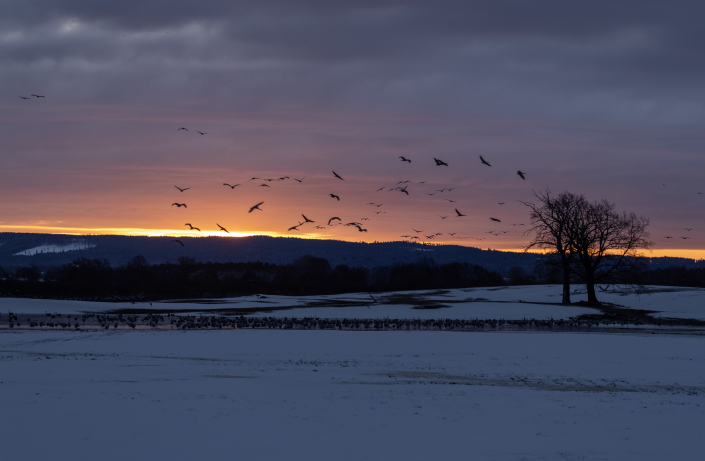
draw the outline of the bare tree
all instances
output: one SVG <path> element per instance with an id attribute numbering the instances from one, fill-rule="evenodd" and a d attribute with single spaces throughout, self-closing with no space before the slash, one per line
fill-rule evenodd
<path id="1" fill-rule="evenodd" d="M 650 219 L 625 212 L 620 214 L 615 211 L 615 204 L 605 200 L 586 205 L 576 214 L 568 227 L 569 246 L 576 256 L 576 260 L 572 268 L 575 273 L 585 280 L 589 304 L 598 304 L 595 291 L 595 284 L 603 282 L 618 283 L 622 282 L 635 283 L 636 276 L 643 270 L 644 265 L 639 255 L 639 250 L 651 248 L 654 244 L 649 240 L 649 234 L 646 229 Z"/>
<path id="2" fill-rule="evenodd" d="M 520 202 L 531 209 L 530 217 L 531 224 L 526 234 L 534 233 L 534 238 L 524 249 L 525 253 L 534 248 L 549 250 L 543 261 L 544 265 L 562 270 L 563 278 L 563 287 L 562 304 L 570 304 L 570 285 L 571 267 L 574 261 L 575 252 L 570 238 L 572 234 L 570 227 L 578 218 L 582 210 L 588 206 L 587 200 L 581 195 L 580 196 L 567 192 L 562 192 L 556 197 L 552 196 L 550 190 L 539 192 L 534 192 L 534 196 L 538 199 L 538 203 Z"/>

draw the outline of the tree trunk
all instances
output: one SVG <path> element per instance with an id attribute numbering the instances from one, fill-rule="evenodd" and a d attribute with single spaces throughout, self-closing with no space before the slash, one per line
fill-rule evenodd
<path id="1" fill-rule="evenodd" d="M 596 296 L 595 288 L 595 284 L 593 279 L 591 276 L 587 277 L 586 278 L 586 285 L 588 297 L 588 304 L 594 305 L 598 305 L 599 303 Z"/>
<path id="2" fill-rule="evenodd" d="M 571 304 L 570 295 L 570 268 L 568 263 L 564 262 L 562 267 L 563 273 L 563 287 L 562 304 Z"/>

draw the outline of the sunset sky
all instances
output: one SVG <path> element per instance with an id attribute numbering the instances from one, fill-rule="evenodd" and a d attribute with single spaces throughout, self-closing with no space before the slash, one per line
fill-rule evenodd
<path id="1" fill-rule="evenodd" d="M 205 235 L 220 235 L 216 222 L 236 235 L 264 234 L 361 241 L 403 240 L 404 235 L 444 234 L 428 241 L 515 250 L 530 239 L 522 233 L 529 221 L 528 209 L 517 200 L 532 200 L 532 189 L 583 194 L 590 200 L 610 199 L 619 209 L 650 217 L 654 254 L 705 258 L 705 10 L 703 1 L 666 2 L 619 0 L 585 2 L 508 0 L 480 1 L 294 1 L 290 0 L 190 1 L 0 0 L 0 232 L 22 232 L 196 235 L 185 223 L 201 228 Z M 351 227 L 325 225 L 332 216 L 362 223 L 367 233 Z M 302 213 L 317 223 L 286 231 L 303 220 Z M 409 195 L 392 189 L 404 180 Z M 262 211 L 247 212 L 251 206 L 263 200 Z M 450 166 L 435 166 L 434 156 Z M 222 183 L 242 184 L 233 190 Z M 262 181 L 287 176 L 287 181 Z M 493 166 L 482 165 L 480 154 Z"/>

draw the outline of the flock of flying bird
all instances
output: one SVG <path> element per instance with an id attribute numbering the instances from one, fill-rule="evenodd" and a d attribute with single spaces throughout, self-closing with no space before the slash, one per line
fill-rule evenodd
<path id="1" fill-rule="evenodd" d="M 326 226 L 316 225 L 315 229 L 325 229 L 326 227 L 339 226 L 354 227 L 360 232 L 368 233 L 368 229 L 363 227 L 363 223 L 358 221 L 344 222 L 340 217 L 335 216 L 328 219 Z M 400 237 L 412 241 L 428 241 L 444 235 L 440 232 L 426 234 L 424 230 L 419 230 L 412 228 L 414 234 L 401 235 Z M 409 195 L 409 187 L 412 181 L 406 180 L 399 182 L 391 187 L 383 186 L 375 191 L 380 192 L 386 190 L 390 192 L 394 191 Z M 289 175 L 277 178 L 264 178 L 252 177 L 247 182 L 259 180 L 264 182 L 257 187 L 270 187 L 269 182 L 290 180 Z M 306 224 L 315 224 L 316 222 L 302 213 L 303 220 L 288 228 L 288 232 L 297 231 Z M 455 215 L 436 215 L 443 220 L 452 217 L 458 218 L 467 217 L 458 208 L 454 208 Z M 425 194 L 431 196 L 452 191 L 454 187 L 434 190 Z M 486 238 L 456 236 L 456 232 L 445 234 L 454 239 L 466 239 L 483 240 Z M 378 215 L 387 213 L 379 209 L 384 204 L 373 202 L 366 204 L 377 208 L 374 213 Z M 436 166 L 443 167 L 449 167 L 448 163 L 440 159 L 433 157 Z M 256 210 L 264 211 L 259 207 L 265 203 L 262 201 L 249 208 L 248 214 Z M 509 231 L 497 231 L 491 230 L 486 233 L 496 236 L 508 233 Z M 479 158 L 481 164 L 489 167 L 493 167 L 481 154 Z M 333 177 L 341 181 L 346 179 L 335 171 L 331 170 Z M 341 199 L 339 195 L 330 192 L 329 197 L 340 203 Z M 522 180 L 526 180 L 526 173 L 518 169 L 516 173 Z M 412 160 L 404 156 L 399 156 L 400 162 L 412 163 Z M 235 184 L 223 183 L 223 185 L 234 189 L 243 184 Z M 186 223 L 190 230 L 202 231 L 201 229 Z M 491 222 L 501 223 L 500 219 L 493 217 L 488 217 Z M 176 202 L 171 205 L 186 208 L 186 204 Z M 230 233 L 226 228 L 216 223 L 219 229 L 226 233 Z M 191 189 L 173 186 L 181 192 Z M 184 246 L 181 240 L 175 239 L 171 241 Z M 306 177 L 300 179 L 294 178 L 292 180 L 302 183 Z M 526 226 L 522 222 L 510 226 Z M 445 198 L 451 204 L 457 201 Z M 177 131 L 189 131 L 183 127 Z M 361 221 L 369 221 L 369 218 L 361 218 Z M 678 237 L 684 240 L 690 239 L 690 237 Z M 196 131 L 203 136 L 208 133 Z M 427 181 L 420 181 L 416 184 L 423 184 Z M 499 205 L 505 205 L 505 202 L 498 202 Z M 672 236 L 665 236 L 666 239 L 672 239 Z M 693 228 L 686 228 L 690 232 Z"/>
<path id="2" fill-rule="evenodd" d="M 327 227 L 336 225 L 354 227 L 360 232 L 368 232 L 361 222 L 355 221 L 344 223 L 340 217 L 334 216 L 327 221 Z M 406 181 L 400 181 L 392 187 L 384 186 L 376 190 L 379 192 L 384 190 L 391 191 L 397 191 L 409 196 L 408 186 L 411 181 Z M 423 234 L 424 230 L 411 229 L 418 235 L 404 235 L 400 237 L 411 240 L 421 240 L 418 234 L 422 234 L 425 240 L 432 240 L 445 234 L 439 232 L 428 234 Z M 263 178 L 253 177 L 247 181 L 260 180 L 264 182 L 257 187 L 270 187 L 268 182 L 288 180 L 290 176 L 284 176 L 279 178 Z M 298 231 L 301 226 L 310 223 L 317 223 L 301 213 L 303 220 L 288 228 L 288 231 Z M 28 96 L 17 95 L 23 100 L 38 99 L 45 99 L 45 95 L 32 94 Z M 442 188 L 426 194 L 430 196 L 451 191 L 455 188 Z M 447 233 L 450 238 L 483 240 L 484 238 L 456 236 L 456 233 Z M 449 167 L 448 163 L 440 159 L 433 157 L 436 166 L 443 167 Z M 248 213 L 255 211 L 264 211 L 259 207 L 265 203 L 262 201 L 249 208 Z M 378 208 L 374 213 L 378 215 L 386 212 L 379 209 L 383 204 L 371 202 L 367 204 Z M 479 158 L 482 165 L 493 167 L 481 154 Z M 510 231 L 488 231 L 487 233 L 496 236 L 507 233 Z M 468 216 L 454 207 L 456 218 Z M 519 169 L 516 173 L 522 180 L 526 180 L 526 174 Z M 399 156 L 400 161 L 411 164 L 412 160 L 404 156 Z M 243 184 L 235 184 L 223 183 L 223 185 L 234 189 Z M 339 202 L 341 199 L 339 195 L 330 192 L 329 196 Z M 332 170 L 333 177 L 339 180 L 345 180 L 342 176 Z M 174 202 L 172 206 L 187 208 L 185 203 Z M 202 231 L 201 229 L 190 224 L 186 223 L 190 230 Z M 182 193 L 188 191 L 190 187 L 184 188 L 173 186 Z M 226 233 L 230 233 L 226 228 L 216 223 L 219 229 Z M 299 178 L 292 178 L 295 182 L 302 183 L 306 177 Z M 186 127 L 181 127 L 176 130 L 190 132 Z M 209 133 L 196 130 L 199 135 L 204 136 Z M 491 221 L 499 223 L 500 219 L 489 217 Z M 683 240 L 690 240 L 690 236 L 679 236 Z M 182 241 L 175 239 L 172 241 L 184 246 Z M 443 220 L 451 216 L 437 215 Z M 315 229 L 325 229 L 325 226 L 317 225 Z M 451 199 L 444 199 L 450 203 L 456 203 Z M 510 224 L 514 226 L 525 226 L 525 224 Z M 665 236 L 664 239 L 673 239 L 673 236 Z M 693 230 L 692 228 L 684 228 L 689 232 Z M 427 181 L 421 181 L 417 184 L 423 184 Z M 362 217 L 361 221 L 370 219 Z M 499 202 L 503 206 L 506 202 Z M 700 196 L 704 192 L 698 192 Z"/>
<path id="3" fill-rule="evenodd" d="M 343 226 L 356 228 L 360 232 L 368 232 L 361 221 L 369 221 L 369 218 L 362 218 L 358 221 L 345 222 L 338 216 L 334 216 L 327 220 L 326 226 L 316 225 L 315 229 L 323 229 L 334 226 Z M 424 235 L 424 230 L 411 229 L 418 235 L 402 235 L 401 237 L 411 241 L 415 240 L 420 241 L 432 240 L 445 234 L 438 232 Z M 380 192 L 385 190 L 389 192 L 396 191 L 409 196 L 408 188 L 412 181 L 404 180 L 391 187 L 383 186 L 375 191 Z M 301 184 L 306 177 L 300 179 L 287 176 L 277 178 L 266 178 L 252 177 L 247 182 L 258 180 L 263 182 L 256 187 L 271 187 L 268 183 L 292 179 Z M 303 221 L 299 221 L 287 229 L 287 232 L 298 231 L 300 227 L 309 224 L 317 223 L 302 213 Z M 371 202 L 366 204 L 378 209 L 372 211 L 378 215 L 387 213 L 381 209 L 382 203 Z M 438 189 L 426 194 L 431 196 L 452 191 L 454 187 Z M 456 236 L 456 232 L 446 234 L 452 238 L 483 240 L 484 238 Z M 249 208 L 248 213 L 255 211 L 264 211 L 259 207 L 265 203 L 262 201 Z M 435 165 L 448 167 L 449 163 L 434 157 Z M 456 218 L 467 217 L 458 208 L 454 208 Z M 334 179 L 345 181 L 343 177 L 335 171 L 331 170 Z M 222 185 L 228 187 L 233 190 L 243 184 L 237 184 L 223 183 Z M 341 199 L 339 195 L 330 192 L 329 197 L 340 203 Z M 181 193 L 190 190 L 190 187 L 173 186 Z M 184 223 L 191 230 L 201 231 L 201 229 L 189 223 Z M 517 174 L 522 180 L 526 180 L 526 174 L 518 169 Z M 493 166 L 480 155 L 481 164 L 491 167 Z M 509 231 L 489 231 L 488 233 L 497 236 Z M 185 203 L 173 202 L 172 206 L 187 208 Z M 215 224 L 222 232 L 230 233 L 227 229 L 218 223 Z M 411 163 L 412 160 L 403 156 L 398 156 L 402 162 Z M 177 238 L 171 241 L 184 247 L 183 242 Z M 499 223 L 501 219 L 490 217 L 491 221 Z M 186 127 L 181 127 L 177 131 L 189 131 Z M 444 220 L 451 216 L 437 215 Z M 450 199 L 444 199 L 452 204 L 457 201 Z M 512 226 L 524 226 L 524 224 L 512 224 Z M 208 133 L 196 131 L 203 136 Z M 418 184 L 423 184 L 427 181 L 419 181 Z M 503 206 L 506 202 L 499 202 Z M 419 237 L 419 233 L 424 239 Z"/>

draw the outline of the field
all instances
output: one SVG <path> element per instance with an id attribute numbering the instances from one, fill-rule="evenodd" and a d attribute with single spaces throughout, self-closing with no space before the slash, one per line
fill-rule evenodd
<path id="1" fill-rule="evenodd" d="M 387 331 L 243 330 L 99 329 L 31 328 L 24 326 L 0 330 L 0 388 L 3 398 L 0 438 L 4 459 L 291 459 L 295 460 L 426 459 L 549 460 L 700 460 L 705 449 L 705 351 L 701 327 L 635 326 L 594 331 Z M 156 303 L 150 308 L 166 313 L 178 308 L 185 315 L 225 315 L 209 309 L 251 309 L 248 317 L 277 316 L 396 318 L 568 318 L 595 314 L 591 308 L 553 306 L 558 287 L 523 287 L 507 289 L 373 295 L 381 302 L 361 306 L 366 294 L 304 299 L 259 298 L 173 304 Z M 659 319 L 705 319 L 705 290 L 655 288 L 653 294 L 637 296 L 620 290 L 600 294 L 602 299 Z M 67 301 L 1 299 L 2 323 L 10 310 L 19 317 L 63 312 L 62 316 L 138 308 Z"/>

